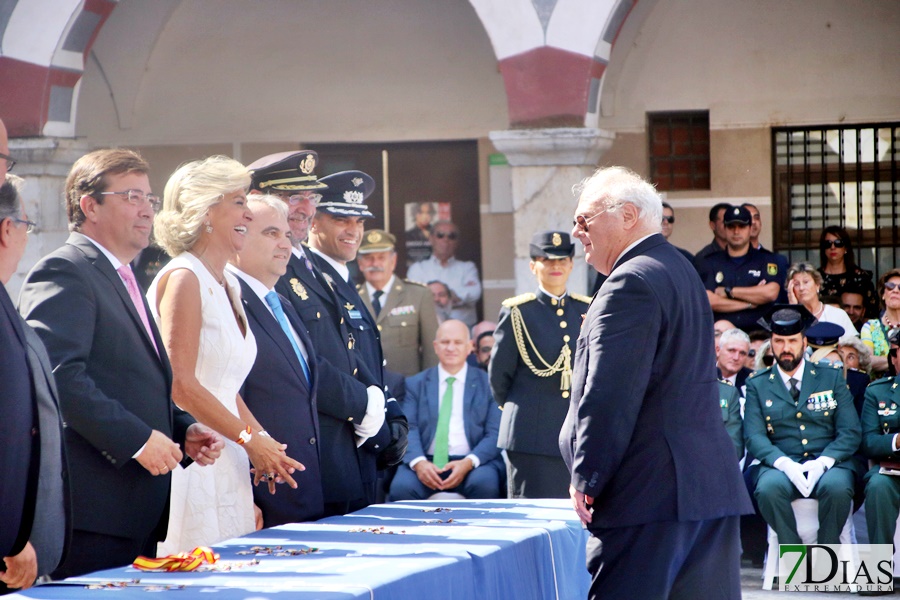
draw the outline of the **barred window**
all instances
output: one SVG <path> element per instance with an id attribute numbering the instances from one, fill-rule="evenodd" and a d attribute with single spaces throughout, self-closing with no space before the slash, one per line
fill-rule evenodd
<path id="1" fill-rule="evenodd" d="M 710 190 L 710 168 L 709 115 L 708 111 L 681 111 L 679 112 L 653 112 L 647 114 L 648 125 L 650 175 L 651 182 L 661 191 L 692 190 Z"/>
<path id="2" fill-rule="evenodd" d="M 900 263 L 900 173 L 897 166 L 900 153 L 900 123 L 870 124 L 772 128 L 772 158 L 775 249 L 788 255 L 791 261 L 807 260 L 819 266 L 818 244 L 822 228 L 838 224 L 846 229 L 854 242 L 858 264 L 863 268 L 874 271 L 875 277 Z"/>

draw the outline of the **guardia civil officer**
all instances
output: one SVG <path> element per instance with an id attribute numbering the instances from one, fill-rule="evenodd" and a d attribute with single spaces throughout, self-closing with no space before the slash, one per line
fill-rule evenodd
<path id="1" fill-rule="evenodd" d="M 898 515 L 900 511 L 900 477 L 879 473 L 881 467 L 894 468 L 886 462 L 900 463 L 900 381 L 896 376 L 883 378 L 870 384 L 865 393 L 862 415 L 862 454 L 875 463 L 865 476 L 866 518 L 870 544 L 892 544 Z M 889 337 L 891 344 L 889 359 L 896 370 L 900 365 L 897 347 L 900 330 L 894 330 Z"/>
<path id="2" fill-rule="evenodd" d="M 574 245 L 568 233 L 560 231 L 544 231 L 534 234 L 530 243 L 531 269 L 538 281 L 538 289 L 506 300 L 502 303 L 489 370 L 491 387 L 495 399 L 503 409 L 498 446 L 507 450 L 508 466 L 508 497 L 513 498 L 567 497 L 570 475 L 560 454 L 558 443 L 559 432 L 568 410 L 573 356 L 582 321 L 591 298 L 567 291 L 567 282 L 573 266 Z"/>
<path id="3" fill-rule="evenodd" d="M 777 363 L 747 379 L 744 424 L 744 435 L 748 452 L 762 461 L 755 479 L 755 495 L 761 515 L 777 534 L 781 544 L 801 544 L 791 501 L 803 497 L 818 499 L 819 529 L 817 539 L 820 544 L 838 544 L 840 533 L 850 512 L 854 490 L 854 464 L 851 458 L 859 446 L 861 434 L 858 416 L 840 368 L 811 363 L 804 358 L 807 345 L 805 330 L 816 321 L 802 305 L 775 305 L 759 324 L 771 332 L 771 344 Z"/>

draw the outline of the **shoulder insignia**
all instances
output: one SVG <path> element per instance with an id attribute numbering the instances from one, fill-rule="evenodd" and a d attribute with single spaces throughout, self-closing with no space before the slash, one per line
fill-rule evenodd
<path id="1" fill-rule="evenodd" d="M 765 368 L 754 372 L 748 376 L 747 380 L 754 379 L 762 376 L 767 374 L 771 371 L 771 367 L 767 367 Z"/>
<path id="2" fill-rule="evenodd" d="M 502 305 L 505 307 L 510 308 L 532 301 L 536 299 L 536 295 L 532 292 L 528 292 L 507 299 L 502 302 Z"/>
<path id="3" fill-rule="evenodd" d="M 362 291 L 364 287 L 364 283 L 360 283 L 356 285 L 357 292 L 358 291 Z"/>
<path id="4" fill-rule="evenodd" d="M 870 383 L 868 387 L 887 385 L 893 383 L 896 377 L 891 376 L 887 376 Z"/>
<path id="5" fill-rule="evenodd" d="M 570 293 L 569 294 L 571 298 L 587 304 L 591 304 L 592 298 L 588 296 L 576 293 Z"/>
<path id="6" fill-rule="evenodd" d="M 725 384 L 729 386 L 734 387 L 734 384 L 728 380 L 720 378 L 718 381 L 720 383 Z"/>
<path id="7" fill-rule="evenodd" d="M 419 287 L 426 288 L 427 286 L 426 284 L 408 279 L 403 279 L 404 283 Z"/>

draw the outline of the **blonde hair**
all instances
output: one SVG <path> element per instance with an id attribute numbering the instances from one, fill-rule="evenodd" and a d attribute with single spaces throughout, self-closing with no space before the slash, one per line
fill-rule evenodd
<path id="1" fill-rule="evenodd" d="M 170 256 L 175 256 L 191 249 L 200 237 L 201 229 L 208 217 L 209 209 L 222 200 L 225 194 L 248 189 L 251 179 L 249 170 L 239 162 L 226 156 L 216 155 L 205 159 L 186 163 L 174 172 L 166 184 L 162 210 L 155 216 L 154 231 L 157 242 Z"/>

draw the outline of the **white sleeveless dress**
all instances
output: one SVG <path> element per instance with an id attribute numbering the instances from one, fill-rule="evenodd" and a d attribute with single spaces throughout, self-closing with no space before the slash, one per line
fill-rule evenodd
<path id="1" fill-rule="evenodd" d="M 255 530 L 250 464 L 245 450 L 232 440 L 226 439 L 225 448 L 215 464 L 207 466 L 192 464 L 186 469 L 179 466 L 172 473 L 172 487 L 167 537 L 158 550 L 160 556 L 191 550 L 197 546 L 209 546 L 228 539 L 244 535 Z M 160 272 L 146 294 L 154 317 L 159 325 L 156 297 L 157 285 L 161 277 L 175 269 L 184 268 L 191 270 L 199 278 L 202 303 L 202 323 L 195 375 L 201 384 L 209 391 L 233 414 L 237 415 L 236 395 L 254 363 L 257 350 L 255 339 L 248 325 L 240 298 L 240 287 L 235 277 L 226 271 L 225 276 L 229 291 L 229 295 L 199 260 L 191 253 L 184 253 L 171 260 Z M 235 311 L 245 323 L 246 337 L 241 332 L 235 318 Z"/>

